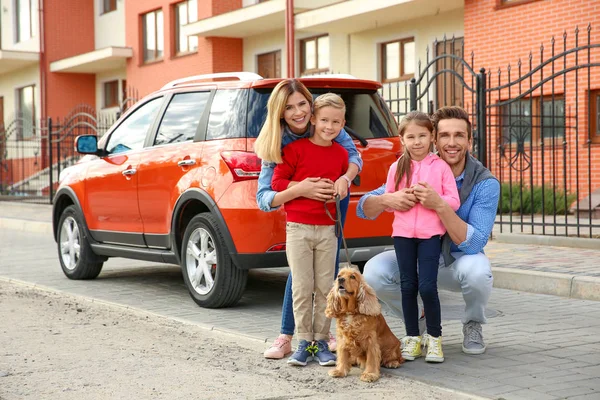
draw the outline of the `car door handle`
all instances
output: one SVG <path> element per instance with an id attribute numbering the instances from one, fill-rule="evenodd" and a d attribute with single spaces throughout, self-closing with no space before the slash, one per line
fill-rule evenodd
<path id="1" fill-rule="evenodd" d="M 137 170 L 138 169 L 132 168 L 128 169 L 127 169 L 122 172 L 122 175 L 126 176 L 130 176 L 136 174 Z"/>
<path id="2" fill-rule="evenodd" d="M 196 161 L 192 159 L 186 159 L 178 162 L 178 166 L 182 167 L 185 166 L 190 166 L 195 165 Z"/>

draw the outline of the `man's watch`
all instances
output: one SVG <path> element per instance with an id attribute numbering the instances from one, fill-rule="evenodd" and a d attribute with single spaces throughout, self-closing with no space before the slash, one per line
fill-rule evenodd
<path id="1" fill-rule="evenodd" d="M 351 185 L 351 180 L 345 175 L 340 176 L 345 179 L 347 181 L 348 185 L 349 188 Z"/>

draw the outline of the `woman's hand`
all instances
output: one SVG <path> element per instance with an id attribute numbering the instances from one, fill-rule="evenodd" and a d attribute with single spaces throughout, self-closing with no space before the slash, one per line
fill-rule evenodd
<path id="1" fill-rule="evenodd" d="M 330 179 L 324 178 L 307 178 L 293 186 L 295 191 L 296 190 L 299 196 L 321 201 L 327 201 L 332 199 L 334 194 L 334 183 Z"/>
<path id="2" fill-rule="evenodd" d="M 341 177 L 339 178 L 338 178 L 334 184 L 334 191 L 335 191 L 334 195 L 339 195 L 341 200 L 345 198 L 347 196 L 349 187 L 348 182 L 345 178 Z"/>

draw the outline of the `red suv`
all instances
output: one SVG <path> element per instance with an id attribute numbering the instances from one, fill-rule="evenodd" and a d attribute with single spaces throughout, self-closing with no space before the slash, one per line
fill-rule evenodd
<path id="1" fill-rule="evenodd" d="M 243 294 L 249 269 L 286 266 L 285 245 L 285 217 L 282 211 L 266 213 L 259 210 L 255 198 L 261 162 L 253 152 L 253 143 L 265 120 L 267 99 L 279 79 L 266 80 L 253 73 L 224 73 L 190 77 L 171 82 L 140 101 L 125 113 L 98 142 L 96 136 L 79 136 L 76 141 L 77 152 L 86 155 L 75 165 L 63 171 L 53 204 L 53 227 L 62 269 L 69 279 L 93 279 L 99 274 L 105 261 L 112 256 L 177 264 L 181 266 L 185 282 L 194 301 L 204 307 L 218 308 L 234 305 Z M 345 232 L 353 263 L 365 261 L 391 244 L 391 214 L 372 222 L 356 218 L 355 209 L 360 196 L 385 182 L 388 168 L 396 159 L 400 150 L 396 122 L 378 92 L 381 83 L 356 79 L 322 76 L 300 79 L 315 96 L 330 91 L 340 94 L 347 105 L 346 129 L 353 138 L 364 162 L 363 170 L 353 184 Z"/>

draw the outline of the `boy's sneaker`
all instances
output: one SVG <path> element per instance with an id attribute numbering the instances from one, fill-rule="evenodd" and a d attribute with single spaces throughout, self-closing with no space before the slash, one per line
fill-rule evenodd
<path id="1" fill-rule="evenodd" d="M 402 357 L 407 360 L 411 361 L 422 356 L 422 338 L 419 336 L 407 336 L 402 338 L 401 342 L 402 346 Z"/>
<path id="2" fill-rule="evenodd" d="M 291 365 L 300 366 L 306 366 L 309 361 L 313 360 L 313 356 L 311 354 L 308 350 L 308 347 L 312 344 L 305 340 L 301 340 L 295 353 L 288 359 L 287 363 Z"/>
<path id="3" fill-rule="evenodd" d="M 292 336 L 281 334 L 275 340 L 271 347 L 264 352 L 264 357 L 270 359 L 281 359 L 287 355 L 292 352 L 291 342 Z"/>
<path id="4" fill-rule="evenodd" d="M 431 362 L 440 363 L 444 361 L 444 357 L 442 349 L 442 337 L 435 337 L 428 335 L 427 340 L 427 351 L 425 359 L 426 362 Z"/>
<path id="5" fill-rule="evenodd" d="M 483 339 L 481 323 L 474 321 L 470 321 L 463 325 L 463 333 L 464 337 L 463 342 L 462 349 L 464 353 L 469 354 L 475 355 L 484 353 L 486 349 L 485 343 Z"/>
<path id="6" fill-rule="evenodd" d="M 336 338 L 330 331 L 329 334 L 329 339 L 328 343 L 329 349 L 331 352 L 336 352 L 337 348 L 337 343 Z"/>
<path id="7" fill-rule="evenodd" d="M 334 366 L 336 363 L 336 357 L 330 350 L 326 341 L 325 340 L 321 340 L 316 342 L 317 347 L 318 349 L 315 355 L 315 357 L 318 361 L 321 366 Z"/>

